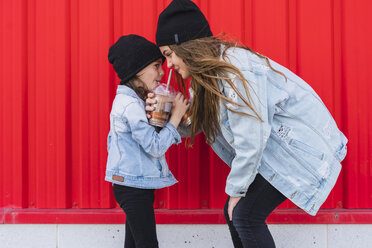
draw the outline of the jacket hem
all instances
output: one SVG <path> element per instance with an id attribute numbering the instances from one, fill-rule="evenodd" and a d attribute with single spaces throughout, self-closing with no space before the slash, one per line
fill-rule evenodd
<path id="1" fill-rule="evenodd" d="M 341 170 L 341 166 L 338 162 L 334 161 L 330 169 L 331 170 L 328 178 L 323 181 L 323 185 L 318 188 L 318 192 L 311 196 L 308 196 L 302 192 L 296 191 L 296 187 L 286 180 L 284 179 L 276 172 L 268 166 L 262 165 L 259 168 L 259 173 L 271 184 L 287 198 L 300 208 L 310 215 L 315 216 L 319 210 L 321 206 L 325 201 L 333 188 L 337 180 L 339 174 Z M 290 185 L 289 189 L 290 188 L 294 188 L 293 192 L 291 191 L 285 190 L 279 185 Z M 266 167 L 263 171 L 261 167 Z"/>
<path id="2" fill-rule="evenodd" d="M 112 183 L 120 185 L 138 188 L 147 189 L 158 189 L 168 187 L 173 185 L 177 183 L 178 182 L 171 173 L 168 177 L 149 177 L 131 176 L 110 172 L 106 172 L 105 180 Z M 117 181 L 112 179 L 113 174 L 119 176 L 123 178 L 123 181 Z"/>
<path id="3" fill-rule="evenodd" d="M 337 162 L 335 162 L 332 167 L 331 170 L 330 174 L 331 176 L 326 179 L 324 185 L 322 185 L 322 188 L 319 194 L 317 194 L 307 203 L 307 207 L 304 210 L 308 213 L 313 216 L 315 216 L 319 210 L 322 204 L 325 202 L 334 186 L 336 183 L 341 170 L 341 165 Z"/>

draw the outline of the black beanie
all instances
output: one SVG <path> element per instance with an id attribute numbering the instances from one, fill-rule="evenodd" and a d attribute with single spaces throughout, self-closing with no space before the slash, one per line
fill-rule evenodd
<path id="1" fill-rule="evenodd" d="M 118 76 L 122 81 L 122 83 L 126 83 L 128 81 L 140 71 L 146 67 L 146 66 L 160 58 L 164 59 L 158 47 L 153 43 L 149 41 L 143 37 L 136 35 L 133 34 L 120 37 L 116 43 L 109 48 L 108 59 L 111 64 L 113 64 L 113 67 Z"/>
<path id="2" fill-rule="evenodd" d="M 187 41 L 199 38 L 208 37 L 213 35 L 210 29 L 208 22 L 203 14 L 196 4 L 189 0 L 174 0 L 160 13 L 158 20 L 156 35 L 156 42 L 158 46 L 170 45 L 177 44 Z"/>

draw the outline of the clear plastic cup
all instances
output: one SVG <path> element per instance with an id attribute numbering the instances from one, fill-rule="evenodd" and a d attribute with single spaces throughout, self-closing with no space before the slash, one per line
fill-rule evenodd
<path id="1" fill-rule="evenodd" d="M 191 124 L 191 113 L 190 109 L 188 109 L 184 116 L 182 118 L 180 124 L 181 127 L 186 128 L 190 126 Z M 193 96 L 193 91 L 191 87 L 189 89 L 189 93 L 190 97 L 188 102 L 190 103 L 188 104 L 191 104 Z"/>
<path id="2" fill-rule="evenodd" d="M 177 93 L 172 86 L 169 86 L 169 88 L 167 91 L 167 86 L 164 84 L 159 84 L 153 91 L 155 94 L 155 98 L 158 102 L 154 105 L 155 109 L 151 114 L 151 119 L 150 117 L 149 123 L 154 126 L 160 127 L 164 127 L 168 121 L 169 115 L 171 111 L 172 105 Z"/>

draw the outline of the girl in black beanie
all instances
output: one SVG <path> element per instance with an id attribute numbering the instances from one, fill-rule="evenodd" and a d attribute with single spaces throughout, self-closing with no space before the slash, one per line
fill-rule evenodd
<path id="1" fill-rule="evenodd" d="M 334 120 L 319 97 L 309 85 L 291 71 L 266 57 L 240 44 L 227 41 L 219 36 L 213 37 L 207 21 L 200 9 L 191 0 L 173 0 L 159 16 L 156 37 L 157 44 L 165 57 L 169 68 L 174 68 L 181 80 L 181 89 L 187 86 L 181 79 L 192 78 L 193 99 L 191 105 L 191 144 L 198 131 L 203 131 L 209 144 L 217 154 L 231 169 L 226 181 L 225 191 L 228 196 L 224 209 L 225 218 L 230 230 L 234 247 L 247 247 L 274 248 L 275 243 L 265 222 L 270 213 L 287 198 L 310 215 L 315 215 L 333 188 L 341 169 L 341 161 L 345 158 L 347 139 L 339 130 Z M 147 99 L 147 105 L 153 104 L 155 100 Z M 146 106 L 147 111 L 153 110 L 150 106 Z"/>
<path id="2" fill-rule="evenodd" d="M 180 92 L 174 101 L 170 120 L 159 133 L 147 121 L 144 100 L 147 92 L 153 90 L 158 84 L 164 74 L 162 67 L 163 58 L 157 46 L 144 38 L 136 35 L 121 36 L 109 50 L 108 60 L 113 66 L 118 76 L 122 80 L 117 90 L 110 115 L 110 130 L 107 143 L 108 155 L 105 180 L 113 183 L 113 192 L 117 202 L 126 214 L 125 238 L 124 248 L 157 248 L 158 245 L 153 205 L 155 197 L 154 193 L 155 189 L 167 187 L 178 182 L 169 170 L 165 157 L 165 153 L 170 146 L 181 142 L 181 138 L 177 130 L 179 123 L 189 106 L 187 101 Z"/>

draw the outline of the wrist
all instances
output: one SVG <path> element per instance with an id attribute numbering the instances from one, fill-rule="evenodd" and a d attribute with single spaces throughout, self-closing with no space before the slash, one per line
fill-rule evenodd
<path id="1" fill-rule="evenodd" d="M 176 114 L 172 114 L 169 120 L 170 123 L 177 129 L 179 125 L 180 121 L 182 117 L 183 116 L 179 116 Z"/>
<path id="2" fill-rule="evenodd" d="M 183 116 L 183 115 L 180 114 L 182 113 L 176 112 L 171 114 L 173 115 L 172 116 L 176 117 L 174 118 L 179 118 L 181 120 Z"/>

